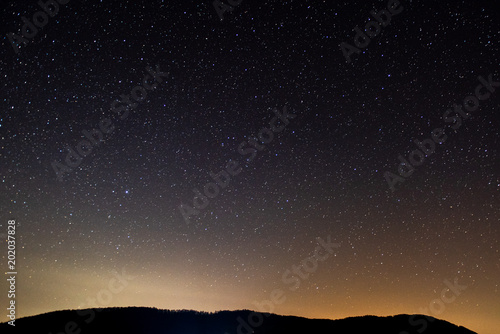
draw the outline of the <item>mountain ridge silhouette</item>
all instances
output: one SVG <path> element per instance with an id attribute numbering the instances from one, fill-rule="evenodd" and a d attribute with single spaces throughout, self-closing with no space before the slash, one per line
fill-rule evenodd
<path id="1" fill-rule="evenodd" d="M 62 310 L 16 319 L 14 328 L 6 322 L 0 324 L 0 332 L 5 333 L 21 331 L 25 333 L 31 332 L 53 334 L 106 334 L 110 333 L 131 334 L 169 333 L 176 334 L 267 334 L 322 333 L 351 334 L 355 333 L 414 334 L 478 334 L 468 329 L 433 317 L 418 314 L 414 315 L 402 314 L 383 317 L 371 315 L 351 317 L 336 320 L 324 319 L 312 319 L 294 316 L 287 316 L 248 310 L 205 312 L 189 310 L 165 310 L 147 307 L 116 307 L 112 308 L 71 310 Z"/>

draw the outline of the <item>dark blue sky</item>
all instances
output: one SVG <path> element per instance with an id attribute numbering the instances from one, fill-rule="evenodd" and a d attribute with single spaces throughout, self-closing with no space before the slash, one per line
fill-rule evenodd
<path id="1" fill-rule="evenodd" d="M 33 1 L 5 1 L 0 6 L 2 22 L 0 115 L 2 193 L 0 227 L 5 230 L 9 218 L 17 221 L 20 316 L 82 306 L 89 296 L 94 296 L 113 274 L 126 266 L 139 280 L 132 282 L 108 305 L 137 305 L 205 310 L 252 308 L 252 301 L 266 299 L 274 288 L 286 288 L 281 279 L 284 272 L 314 252 L 317 237 L 329 237 L 342 245 L 275 311 L 281 314 L 336 318 L 352 315 L 414 313 L 429 305 L 446 280 L 457 279 L 470 287 L 438 317 L 485 332 L 499 325 L 492 310 L 498 310 L 499 247 L 498 236 L 500 176 L 498 99 L 500 94 L 498 10 L 490 2 L 402 1 L 391 20 L 347 61 L 339 45 L 346 42 L 354 51 L 356 27 L 376 26 L 372 11 L 387 10 L 387 1 L 351 2 L 309 1 L 243 1 L 221 20 L 211 2 L 159 1 L 68 1 L 35 33 L 26 32 L 28 43 L 15 52 L 8 33 L 22 34 L 23 16 L 32 23 L 33 15 L 42 9 Z M 416 141 L 432 140 L 432 130 L 442 128 L 447 139 L 421 162 L 410 160 Z M 478 89 L 482 97 L 475 111 L 455 110 L 481 83 L 480 76 L 493 85 Z M 209 174 L 229 170 L 234 172 L 229 181 L 206 187 L 212 198 L 202 189 L 215 180 Z M 411 176 L 398 174 L 399 157 L 416 165 Z M 286 108 L 293 117 L 272 120 Z M 398 180 L 391 191 L 386 172 Z M 69 150 L 81 156 L 65 162 Z M 188 225 L 180 206 L 191 213 Z M 60 182 L 53 167 L 65 171 Z M 272 131 L 272 124 L 285 126 L 281 131 Z"/>

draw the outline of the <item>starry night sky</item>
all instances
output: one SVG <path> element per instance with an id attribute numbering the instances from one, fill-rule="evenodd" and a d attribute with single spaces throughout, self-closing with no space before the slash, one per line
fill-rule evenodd
<path id="1" fill-rule="evenodd" d="M 211 1 L 68 1 L 30 41 L 15 53 L 7 34 L 21 30 L 23 15 L 30 19 L 40 8 L 35 0 L 1 2 L 2 44 L 0 49 L 1 101 L 1 234 L 6 232 L 8 218 L 17 220 L 18 313 L 19 317 L 78 307 L 136 306 L 213 311 L 225 309 L 256 309 L 252 302 L 266 300 L 274 289 L 286 290 L 286 301 L 274 309 L 275 313 L 329 319 L 368 314 L 381 315 L 424 313 L 488 334 L 500 327 L 499 260 L 500 180 L 500 87 L 458 123 L 444 123 L 443 114 L 455 104 L 461 105 L 480 83 L 478 76 L 499 81 L 500 30 L 498 8 L 490 1 L 400 1 L 403 8 L 359 54 L 353 53 L 348 64 L 339 46 L 343 42 L 353 45 L 356 25 L 364 29 L 372 10 L 387 9 L 387 1 L 243 1 L 220 19 Z M 385 176 L 387 171 L 398 175 L 398 155 L 406 159 L 435 128 L 443 128 L 447 137 L 406 180 L 391 190 Z M 341 244 L 294 292 L 282 280 L 283 273 L 312 254 L 320 237 Z M 200 190 L 231 161 L 241 169 L 219 193 L 186 222 L 179 207 L 193 207 L 194 188 Z M 114 127 L 86 156 L 59 180 L 52 165 L 65 163 L 68 147 L 74 151 L 86 132 L 98 128 Z M 106 306 L 94 301 L 96 295 L 108 286 L 114 270 L 136 276 Z M 429 311 L 429 305 L 453 279 L 468 287 L 438 315 Z M 259 133 L 283 109 L 295 117 L 275 123 L 284 127 L 268 144 L 254 143 Z M 145 80 L 151 90 L 136 89 L 137 105 L 127 110 L 119 95 L 130 95 L 151 70 L 158 75 Z M 254 150 L 255 158 L 237 152 L 241 144 Z M 6 248 L 2 240 L 2 264 L 6 263 Z"/>

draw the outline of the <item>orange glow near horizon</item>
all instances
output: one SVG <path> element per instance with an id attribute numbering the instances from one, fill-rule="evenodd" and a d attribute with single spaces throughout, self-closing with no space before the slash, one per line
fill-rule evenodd
<path id="1" fill-rule="evenodd" d="M 498 301 L 489 298 L 489 290 L 479 288 L 493 284 L 488 278 L 466 273 L 453 273 L 446 270 L 438 274 L 420 276 L 397 270 L 398 259 L 386 260 L 391 262 L 374 266 L 379 271 L 367 270 L 364 275 L 354 268 L 356 257 L 361 258 L 370 255 L 363 247 L 359 247 L 353 258 L 352 248 L 342 243 L 331 255 L 321 250 L 322 255 L 329 255 L 323 262 L 318 261 L 306 279 L 300 279 L 298 288 L 294 289 L 295 282 L 284 283 L 283 272 L 313 255 L 313 251 L 294 259 L 275 259 L 284 266 L 274 266 L 276 273 L 269 272 L 270 279 L 251 274 L 243 277 L 231 277 L 224 271 L 207 271 L 206 266 L 198 262 L 186 267 L 179 263 L 170 263 L 173 270 L 155 269 L 126 265 L 99 273 L 85 269 L 64 269 L 54 264 L 45 271 L 35 267 L 47 276 L 38 277 L 37 281 L 23 276 L 19 284 L 25 287 L 26 292 L 19 294 L 20 314 L 27 316 L 63 309 L 118 306 L 123 307 L 134 306 L 156 307 L 162 309 L 190 309 L 202 311 L 249 309 L 258 311 L 261 304 L 269 301 L 273 290 L 280 289 L 285 300 L 280 304 L 272 303 L 272 313 L 313 318 L 338 319 L 355 316 L 371 315 L 384 316 L 400 314 L 425 314 L 463 326 L 482 334 L 493 334 L 500 324 L 494 311 Z M 453 282 L 456 277 L 460 286 L 466 286 L 456 297 L 443 281 Z M 445 298 L 454 302 L 440 303 L 445 306 L 441 311 L 439 304 L 430 305 L 436 298 L 440 298 L 442 290 L 446 289 Z M 318 243 L 308 242 L 301 249 L 314 250 Z M 59 274 L 54 276 L 51 270 L 58 270 Z M 122 289 L 119 276 L 125 283 Z M 268 302 L 262 311 L 268 311 Z"/>
<path id="2" fill-rule="evenodd" d="M 426 314 L 483 334 L 500 333 L 500 1 L 343 0 L 295 1 L 210 0 L 200 1 L 113 1 L 9 0 L 0 5 L 3 41 L 0 64 L 1 93 L 0 138 L 0 255 L 3 271 L 17 272 L 15 297 L 7 297 L 10 286 L 4 276 L 0 283 L 0 322 L 59 310 L 114 307 L 150 307 L 173 310 L 221 311 L 245 309 L 311 318 L 337 319 L 370 315 Z M 15 315 L 4 312 L 15 301 Z"/>

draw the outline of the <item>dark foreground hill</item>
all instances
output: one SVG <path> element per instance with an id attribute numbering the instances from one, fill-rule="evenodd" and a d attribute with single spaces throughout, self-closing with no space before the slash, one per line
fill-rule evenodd
<path id="1" fill-rule="evenodd" d="M 155 333 L 176 334 L 248 334 L 252 333 L 261 334 L 314 334 L 318 333 L 333 334 L 367 334 L 371 333 L 396 334 L 470 334 L 475 333 L 463 327 L 459 327 L 448 322 L 421 315 L 400 315 L 388 317 L 365 316 L 349 318 L 338 320 L 309 319 L 290 316 L 282 316 L 266 313 L 258 313 L 246 310 L 240 311 L 225 311 L 214 313 L 209 313 L 190 311 L 172 311 L 149 308 L 129 307 L 131 308 L 114 308 L 59 311 L 15 320 L 15 328 L 5 323 L 0 324 L 0 333 L 87 334 L 108 334 L 112 333 L 129 334 Z"/>

